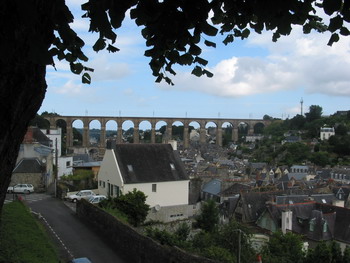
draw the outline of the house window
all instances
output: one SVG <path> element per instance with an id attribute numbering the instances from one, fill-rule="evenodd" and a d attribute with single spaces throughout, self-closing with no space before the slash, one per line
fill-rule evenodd
<path id="1" fill-rule="evenodd" d="M 119 186 L 115 185 L 114 186 L 115 189 L 114 190 L 117 197 L 119 197 Z"/>
<path id="2" fill-rule="evenodd" d="M 328 225 L 326 221 L 324 221 L 323 226 L 323 232 L 326 233 L 327 231 L 327 229 Z"/>
<path id="3" fill-rule="evenodd" d="M 102 186 L 102 182 L 103 181 L 99 180 L 99 186 Z"/>
<path id="4" fill-rule="evenodd" d="M 152 192 L 157 192 L 157 184 L 152 184 Z"/>
<path id="5" fill-rule="evenodd" d="M 314 218 L 310 220 L 309 227 L 309 231 L 312 232 L 313 232 L 315 228 L 316 220 L 315 218 Z"/>
<path id="6" fill-rule="evenodd" d="M 105 182 L 103 180 L 103 188 L 105 188 Z"/>
<path id="7" fill-rule="evenodd" d="M 132 165 L 127 165 L 128 170 L 129 172 L 133 172 L 133 168 Z"/>
<path id="8" fill-rule="evenodd" d="M 112 196 L 114 195 L 113 191 L 114 193 L 113 189 L 114 191 L 114 186 L 112 183 L 110 186 L 110 195 Z"/>
<path id="9" fill-rule="evenodd" d="M 66 167 L 70 167 L 71 165 L 70 161 L 67 161 L 66 163 Z"/>
<path id="10" fill-rule="evenodd" d="M 171 170 L 175 170 L 175 165 L 172 163 L 170 163 Z"/>

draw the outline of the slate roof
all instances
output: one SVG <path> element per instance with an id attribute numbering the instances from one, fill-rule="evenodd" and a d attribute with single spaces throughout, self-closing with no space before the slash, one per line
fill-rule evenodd
<path id="1" fill-rule="evenodd" d="M 275 222 L 277 226 L 280 226 L 281 219 L 282 215 L 282 211 L 288 210 L 292 210 L 292 232 L 298 233 L 306 236 L 310 239 L 318 241 L 323 240 L 329 240 L 333 238 L 335 233 L 335 227 L 337 214 L 333 212 L 325 212 L 320 209 L 320 205 L 313 201 L 310 202 L 293 204 L 289 205 L 278 205 L 270 204 L 267 206 L 267 210 L 270 214 L 272 218 Z M 310 224 L 314 225 L 313 229 L 310 228 Z"/>
<path id="2" fill-rule="evenodd" d="M 188 175 L 186 174 L 184 166 L 179 157 L 178 152 L 173 150 L 170 144 L 117 144 L 114 150 L 121 174 L 125 183 L 127 184 L 138 183 L 163 182 L 172 181 L 189 180 Z M 175 165 L 173 170 L 171 164 Z"/>
<path id="3" fill-rule="evenodd" d="M 279 205 L 283 205 L 287 204 L 304 203 L 308 202 L 313 201 L 320 203 L 325 203 L 332 204 L 333 198 L 334 200 L 334 195 L 332 194 L 313 194 L 309 195 L 305 194 L 306 195 L 292 195 L 276 196 L 276 204 Z"/>
<path id="4" fill-rule="evenodd" d="M 238 194 L 241 192 L 245 192 L 249 191 L 252 187 L 252 186 L 246 184 L 238 183 L 234 183 L 233 185 L 227 188 L 220 193 L 223 196 L 230 196 Z"/>
<path id="5" fill-rule="evenodd" d="M 14 167 L 13 173 L 40 173 L 44 172 L 44 168 L 41 165 L 40 161 L 36 158 L 26 158 L 28 159 L 23 159 L 19 161 L 15 168 Z"/>
<path id="6" fill-rule="evenodd" d="M 203 186 L 202 191 L 213 195 L 217 195 L 221 192 L 222 182 L 222 181 L 218 179 L 214 179 L 210 181 Z"/>
<path id="7" fill-rule="evenodd" d="M 79 163 L 80 161 L 80 163 L 83 162 L 91 162 L 93 161 L 91 157 L 87 154 L 77 154 L 73 156 L 73 162 Z"/>
<path id="8" fill-rule="evenodd" d="M 93 162 L 88 162 L 84 163 L 86 162 L 73 163 L 73 167 L 97 167 L 101 166 L 101 163 L 103 162 L 99 161 L 95 161 Z"/>
<path id="9" fill-rule="evenodd" d="M 30 143 L 37 142 L 43 145 L 50 147 L 51 140 L 38 128 L 36 127 L 28 127 L 28 128 L 23 140 L 23 143 Z"/>
<path id="10" fill-rule="evenodd" d="M 274 201 L 275 197 L 277 194 L 281 194 L 283 192 L 250 192 L 248 193 L 243 193 L 241 194 L 241 198 L 239 202 L 241 202 L 243 217 L 244 215 L 244 221 L 248 223 L 251 222 L 255 222 L 264 211 L 266 206 L 266 202 L 270 201 Z"/>
<path id="11" fill-rule="evenodd" d="M 350 209 L 345 208 L 336 206 L 333 206 L 325 204 L 321 204 L 317 203 L 316 208 L 321 210 L 324 214 L 330 214 L 332 213 L 336 215 L 335 221 L 334 238 L 338 240 L 343 242 L 350 243 Z"/>
<path id="12" fill-rule="evenodd" d="M 321 179 L 326 180 L 331 178 L 331 173 L 332 169 L 320 169 L 322 170 L 318 170 L 316 173 L 316 177 L 314 178 L 318 179 Z"/>

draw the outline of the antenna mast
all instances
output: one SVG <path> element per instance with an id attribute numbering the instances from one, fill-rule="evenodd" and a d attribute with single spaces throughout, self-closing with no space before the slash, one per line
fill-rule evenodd
<path id="1" fill-rule="evenodd" d="M 301 106 L 301 116 L 303 116 L 303 99 L 302 97 L 300 102 Z"/>

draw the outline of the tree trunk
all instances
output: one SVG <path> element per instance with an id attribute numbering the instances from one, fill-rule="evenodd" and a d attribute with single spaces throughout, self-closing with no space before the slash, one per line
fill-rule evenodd
<path id="1" fill-rule="evenodd" d="M 47 10 L 48 5 L 45 4 L 45 0 L 30 0 L 26 1 L 12 0 L 1 0 L 0 5 L 0 104 L 0 213 L 6 196 L 7 188 L 10 182 L 12 173 L 16 162 L 20 145 L 26 132 L 29 121 L 33 118 L 39 109 L 44 98 L 47 86 L 45 81 L 46 67 L 45 62 L 39 62 L 42 58 L 36 59 L 33 55 L 33 46 L 41 44 L 39 48 L 35 47 L 36 51 L 44 50 L 49 48 L 53 38 L 53 27 L 48 17 L 50 14 Z M 37 55 L 40 57 L 40 51 Z M 37 36 L 41 36 L 39 40 Z"/>

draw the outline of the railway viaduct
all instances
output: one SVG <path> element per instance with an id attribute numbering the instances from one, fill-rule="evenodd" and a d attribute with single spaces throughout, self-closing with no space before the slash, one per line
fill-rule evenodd
<path id="1" fill-rule="evenodd" d="M 262 123 L 265 127 L 269 125 L 271 121 L 259 119 L 234 119 L 212 118 L 179 118 L 157 117 L 117 117 L 95 116 L 43 116 L 50 124 L 50 128 L 57 128 L 57 120 L 63 120 L 66 124 L 67 133 L 66 136 L 66 143 L 67 147 L 73 147 L 73 122 L 80 119 L 83 123 L 83 136 L 82 147 L 89 147 L 89 126 L 91 122 L 95 120 L 99 121 L 101 125 L 100 142 L 99 148 L 105 148 L 106 134 L 106 124 L 110 121 L 115 121 L 117 124 L 117 143 L 122 143 L 122 126 L 125 121 L 129 121 L 133 122 L 134 134 L 133 133 L 134 143 L 140 143 L 139 138 L 139 126 L 141 122 L 148 121 L 151 125 L 151 143 L 155 143 L 156 133 L 156 126 L 158 122 L 162 121 L 166 123 L 166 133 L 168 138 L 172 138 L 172 127 L 175 122 L 180 122 L 183 124 L 184 128 L 183 138 L 184 148 L 188 148 L 189 144 L 189 125 L 194 122 L 199 124 L 200 143 L 205 143 L 206 139 L 206 124 L 210 122 L 215 123 L 217 129 L 216 134 L 216 143 L 222 147 L 222 140 L 223 124 L 228 123 L 232 125 L 232 141 L 238 141 L 238 127 L 241 123 L 245 123 L 248 127 L 248 135 L 252 135 L 254 132 L 254 126 L 259 123 Z"/>

